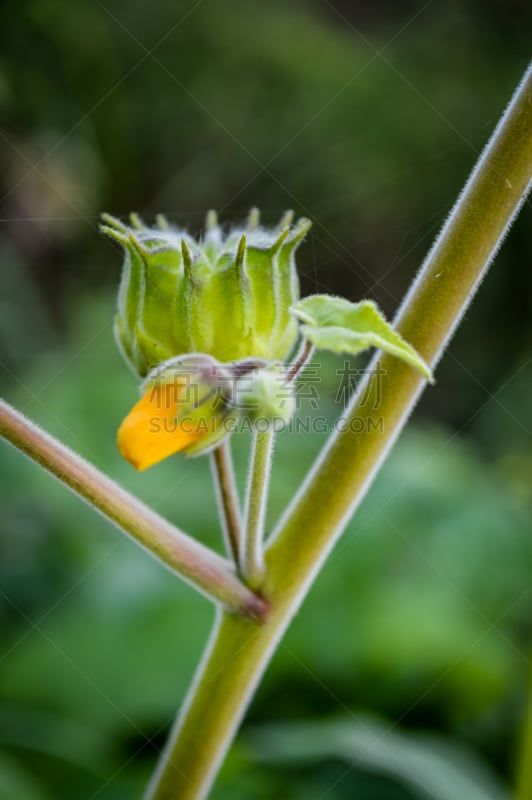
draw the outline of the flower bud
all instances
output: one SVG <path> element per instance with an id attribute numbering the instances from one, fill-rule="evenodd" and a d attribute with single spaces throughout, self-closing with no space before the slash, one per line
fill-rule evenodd
<path id="1" fill-rule="evenodd" d="M 231 404 L 233 389 L 233 377 L 230 371 L 207 355 L 190 355 L 164 363 L 149 375 L 142 388 L 142 397 L 126 417 L 119 428 L 117 442 L 123 457 L 141 471 L 180 451 L 193 454 L 205 451 L 217 445 L 232 429 L 232 422 L 236 421 L 236 414 Z"/>
<path id="2" fill-rule="evenodd" d="M 223 365 L 210 356 L 203 354 L 192 354 L 167 361 L 151 372 L 142 387 L 142 397 L 125 418 L 118 431 L 118 445 L 123 457 L 139 470 L 143 470 L 180 451 L 190 455 L 208 451 L 217 445 L 234 430 L 239 419 L 247 418 L 256 426 L 284 425 L 292 416 L 295 405 L 293 391 L 280 367 L 255 360 Z"/>
<path id="3" fill-rule="evenodd" d="M 293 384 L 287 381 L 286 373 L 279 365 L 269 365 L 256 370 L 242 377 L 236 386 L 236 396 L 234 402 L 238 407 L 242 414 L 246 415 L 256 426 L 283 426 L 289 422 L 295 410 L 295 401 Z"/>
<path id="4" fill-rule="evenodd" d="M 255 209 L 250 214 L 247 225 L 224 234 L 214 212 L 209 212 L 204 236 L 198 243 L 187 233 L 171 226 L 160 216 L 157 227 L 148 228 L 133 214 L 129 226 L 105 214 L 102 231 L 122 245 L 125 255 L 115 323 L 116 338 L 126 360 L 142 378 L 154 367 L 175 356 L 190 353 L 205 353 L 222 362 L 253 358 L 281 361 L 288 355 L 297 337 L 297 322 L 288 309 L 300 298 L 294 253 L 311 225 L 305 218 L 292 226 L 292 215 L 286 215 L 276 229 L 267 229 L 259 226 L 258 213 Z"/>

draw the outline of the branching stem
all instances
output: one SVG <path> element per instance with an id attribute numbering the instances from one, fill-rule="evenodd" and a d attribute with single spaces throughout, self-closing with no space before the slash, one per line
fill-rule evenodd
<path id="1" fill-rule="evenodd" d="M 259 617 L 267 613 L 267 606 L 261 598 L 253 593 L 240 581 L 227 561 L 172 525 L 78 455 L 46 433 L 6 403 L 0 400 L 0 435 L 52 474 L 145 548 L 174 572 L 212 600 L 232 610 Z"/>

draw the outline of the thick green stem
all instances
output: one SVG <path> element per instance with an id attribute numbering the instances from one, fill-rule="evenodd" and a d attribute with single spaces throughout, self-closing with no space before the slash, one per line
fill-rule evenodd
<path id="1" fill-rule="evenodd" d="M 264 570 L 263 548 L 264 544 L 264 527 L 266 511 L 267 493 L 269 482 L 274 436 L 273 429 L 264 431 L 256 431 L 254 434 L 246 499 L 244 533 L 241 545 L 240 567 L 243 577 L 250 586 L 258 587 L 262 581 Z"/>
<path id="2" fill-rule="evenodd" d="M 381 374 L 381 405 L 376 416 L 382 416 L 384 425 L 376 424 L 371 382 L 365 383 L 346 415 L 342 431 L 333 437 L 314 467 L 272 538 L 266 553 L 266 571 L 263 590 L 273 610 L 263 624 L 225 615 L 217 627 L 184 708 L 172 732 L 147 796 L 152 800 L 195 800 L 205 797 L 256 686 L 277 643 L 298 608 L 313 579 L 353 511 L 361 501 L 378 468 L 406 422 L 424 384 L 416 371 L 403 362 L 383 355 L 373 363 Z M 529 69 L 422 268 L 397 317 L 397 329 L 434 367 L 526 195 L 532 176 L 532 74 Z"/>
<path id="3" fill-rule="evenodd" d="M 237 616 L 219 613 L 210 640 L 187 699 L 170 734 L 168 744 L 149 785 L 145 800 L 196 800 L 205 796 L 214 779 L 262 672 L 260 666 L 268 661 L 277 640 L 272 639 L 270 626 L 261 627 L 249 618 L 242 626 Z"/>
<path id="4" fill-rule="evenodd" d="M 526 198 L 532 177 L 532 68 L 529 68 L 505 114 L 483 152 L 453 210 L 436 240 L 396 317 L 395 327 L 405 340 L 412 344 L 429 365 L 434 368 L 500 246 L 510 225 Z M 285 593 L 303 591 L 331 549 L 337 537 L 365 494 L 377 471 L 405 424 L 425 383 L 418 373 L 401 360 L 384 354 L 374 359 L 367 378 L 346 414 L 341 432 L 331 439 L 304 483 L 273 538 L 269 549 L 268 568 L 275 585 L 284 584 Z M 379 381 L 380 407 L 376 413 L 373 409 L 376 376 Z M 291 563 L 291 569 L 284 571 L 283 563 Z"/>
<path id="5" fill-rule="evenodd" d="M 174 572 L 217 603 L 221 603 L 233 610 L 257 616 L 266 613 L 266 604 L 240 581 L 227 561 L 172 525 L 123 489 L 89 463 L 43 431 L 6 403 L 0 400 L 0 435 L 51 473 L 135 540 Z"/>
<path id="6" fill-rule="evenodd" d="M 238 565 L 239 559 L 242 524 L 237 490 L 229 442 L 226 440 L 215 449 L 212 454 L 213 473 L 223 529 L 227 552 L 232 558 L 235 564 Z"/>

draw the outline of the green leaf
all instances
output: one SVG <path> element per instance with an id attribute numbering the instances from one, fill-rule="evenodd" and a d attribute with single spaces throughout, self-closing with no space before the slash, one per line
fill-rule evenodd
<path id="1" fill-rule="evenodd" d="M 369 715 L 353 714 L 351 719 L 335 719 L 261 726 L 248 733 L 246 743 L 253 759 L 281 763 L 301 763 L 337 757 L 352 766 L 391 777 L 411 791 L 418 800 L 456 800 L 461 797 L 470 800 L 510 800 L 510 795 L 487 764 L 470 749 L 429 734 L 400 731 L 397 727 Z"/>
<path id="2" fill-rule="evenodd" d="M 374 302 L 369 300 L 353 303 L 343 298 L 329 295 L 310 295 L 292 306 L 291 311 L 303 324 L 301 328 L 302 335 L 319 349 L 354 355 L 371 347 L 376 347 L 403 360 L 421 372 L 429 381 L 433 382 L 432 374 L 428 366 L 411 345 L 406 342 L 387 322 Z"/>

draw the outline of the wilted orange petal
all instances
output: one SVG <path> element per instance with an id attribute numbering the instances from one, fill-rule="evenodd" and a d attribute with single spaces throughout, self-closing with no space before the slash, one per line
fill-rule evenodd
<path id="1" fill-rule="evenodd" d="M 138 470 L 143 470 L 192 444 L 203 434 L 199 431 L 186 431 L 176 423 L 179 406 L 180 385 L 172 383 L 151 388 L 147 391 L 122 422 L 117 435 L 117 443 L 122 456 Z"/>

